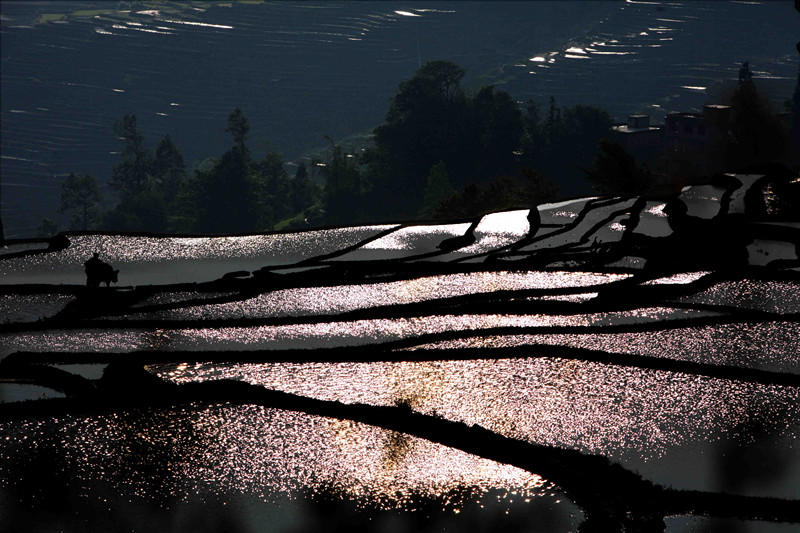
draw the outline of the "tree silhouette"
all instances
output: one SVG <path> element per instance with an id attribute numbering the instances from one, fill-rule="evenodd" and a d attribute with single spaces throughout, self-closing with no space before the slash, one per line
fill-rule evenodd
<path id="1" fill-rule="evenodd" d="M 529 165 L 534 165 L 540 152 L 547 143 L 547 138 L 541 116 L 539 104 L 530 98 L 526 104 L 522 118 L 523 130 L 521 142 L 521 156 L 523 161 Z"/>
<path id="2" fill-rule="evenodd" d="M 223 155 L 221 159 L 208 171 L 198 171 L 194 185 L 196 189 L 194 198 L 199 218 L 195 227 L 195 231 L 214 233 L 240 233 L 260 230 L 257 187 L 251 169 L 247 155 L 242 152 L 238 145 Z"/>
<path id="3" fill-rule="evenodd" d="M 727 103 L 732 107 L 728 136 L 729 141 L 725 154 L 725 165 L 728 170 L 737 171 L 753 165 L 760 165 L 781 160 L 789 151 L 789 134 L 773 110 L 769 99 L 759 92 L 755 84 L 750 81 L 741 83 Z"/>
<path id="4" fill-rule="evenodd" d="M 310 178 L 305 163 L 301 162 L 298 167 L 294 177 L 291 181 L 291 190 L 289 198 L 292 211 L 298 213 L 314 205 L 321 195 L 320 187 Z"/>
<path id="5" fill-rule="evenodd" d="M 547 178 L 536 169 L 529 167 L 524 167 L 519 170 L 519 176 L 521 184 L 521 188 L 518 194 L 518 201 L 521 205 L 534 206 L 543 203 L 555 200 L 558 196 L 559 192 L 559 186 L 552 180 Z"/>
<path id="6" fill-rule="evenodd" d="M 119 202 L 115 207 L 104 214 L 103 219 L 103 227 L 114 230 L 135 231 L 163 232 L 167 229 L 168 213 L 168 207 L 162 194 L 151 188 L 137 193 L 123 192 Z"/>
<path id="7" fill-rule="evenodd" d="M 521 155 L 522 166 L 534 168 L 558 183 L 563 193 L 570 195 L 586 192 L 584 176 L 580 169 L 590 167 L 600 139 L 611 139 L 613 121 L 610 115 L 602 109 L 589 106 L 580 105 L 558 108 L 555 99 L 551 97 L 547 114 L 544 119 L 540 119 L 539 108 L 533 101 L 528 103 L 523 121 L 524 127 Z"/>
<path id="8" fill-rule="evenodd" d="M 429 217 L 433 214 L 440 202 L 456 193 L 448 178 L 447 171 L 444 162 L 441 161 L 432 167 L 428 175 L 427 183 L 423 195 L 423 207 L 421 213 L 422 216 Z"/>
<path id="9" fill-rule="evenodd" d="M 532 207 L 540 203 L 553 200 L 558 192 L 558 186 L 533 169 L 523 167 L 519 174 L 519 179 L 508 176 L 501 176 L 494 179 L 484 186 L 471 184 L 440 202 L 434 213 L 434 217 L 448 219 L 474 217 L 491 212 L 527 207 Z"/>
<path id="10" fill-rule="evenodd" d="M 495 90 L 491 85 L 482 88 L 474 98 L 473 103 L 475 126 L 480 137 L 480 154 L 476 161 L 476 178 L 480 179 L 507 174 L 514 174 L 518 165 L 515 154 L 521 146 L 523 130 L 522 114 L 516 101 L 507 92 Z"/>
<path id="11" fill-rule="evenodd" d="M 153 174 L 157 181 L 158 187 L 162 192 L 166 201 L 169 202 L 174 198 L 178 191 L 180 184 L 186 175 L 186 165 L 182 155 L 171 139 L 170 135 L 166 135 L 159 143 L 156 149 L 152 167 Z"/>
<path id="12" fill-rule="evenodd" d="M 39 237 L 49 237 L 55 235 L 58 231 L 58 224 L 53 220 L 48 218 L 44 218 L 37 228 L 36 231 L 36 235 Z"/>
<path id="13" fill-rule="evenodd" d="M 289 177 L 285 169 L 281 157 L 276 153 L 267 153 L 263 159 L 253 165 L 253 174 L 257 184 L 262 222 L 267 226 L 284 219 L 293 214 L 290 203 L 291 186 Z"/>
<path id="14" fill-rule="evenodd" d="M 635 158 L 626 152 L 619 143 L 606 140 L 599 140 L 598 147 L 600 152 L 596 154 L 590 169 L 584 171 L 588 180 L 594 184 L 593 188 L 598 192 L 604 194 L 643 194 L 652 188 L 655 182 L 655 176 L 646 166 L 638 167 Z"/>
<path id="15" fill-rule="evenodd" d="M 151 152 L 145 147 L 143 135 L 138 131 L 136 116 L 127 114 L 120 120 L 115 122 L 113 129 L 116 135 L 126 142 L 122 152 L 122 161 L 113 167 L 110 184 L 116 191 L 138 193 L 149 187 L 149 176 L 151 171 L 152 161 Z"/>
<path id="16" fill-rule="evenodd" d="M 409 79 L 401 83 L 386 115 L 386 123 L 375 130 L 375 146 L 369 150 L 365 160 L 377 179 L 375 185 L 402 195 L 404 201 L 398 203 L 402 207 L 418 209 L 419 200 L 426 183 L 428 172 L 438 161 L 443 160 L 453 175 L 463 176 L 462 167 L 472 175 L 475 169 L 464 160 L 478 148 L 474 144 L 465 149 L 465 139 L 473 134 L 467 101 L 460 84 L 465 71 L 460 67 L 447 61 L 432 61 L 424 65 Z"/>
<path id="17" fill-rule="evenodd" d="M 240 108 L 237 108 L 229 114 L 227 125 L 225 131 L 232 134 L 234 142 L 240 149 L 243 154 L 248 154 L 248 149 L 246 148 L 245 141 L 249 135 L 250 128 L 249 121 Z"/>
<path id="18" fill-rule="evenodd" d="M 73 228 L 85 230 L 91 229 L 98 220 L 97 204 L 102 200 L 102 195 L 94 177 L 90 175 L 80 176 L 72 172 L 61 185 L 61 192 L 59 213 L 72 211 L 74 214 L 70 224 Z"/>
<path id="19" fill-rule="evenodd" d="M 800 146 L 800 62 L 798 62 L 798 70 L 797 81 L 790 105 L 791 119 L 791 146 L 797 147 Z M 794 150 L 794 160 L 793 162 L 796 166 L 800 161 L 800 150 Z M 800 52 L 800 43 L 798 43 L 798 52 Z"/>
<path id="20" fill-rule="evenodd" d="M 481 88 L 474 96 L 466 95 L 461 85 L 465 70 L 449 61 L 431 61 L 423 66 L 409 79 L 401 83 L 386 115 L 386 123 L 375 130 L 374 145 L 365 152 L 363 160 L 367 167 L 367 174 L 374 189 L 370 194 L 397 209 L 392 215 L 408 216 L 430 211 L 431 205 L 423 205 L 429 173 L 440 161 L 445 165 L 449 181 L 458 189 L 473 183 L 486 183 L 493 177 L 516 174 L 524 129 L 520 107 L 509 94 L 489 86 Z"/>
<path id="21" fill-rule="evenodd" d="M 331 143 L 331 149 L 325 163 L 321 167 L 321 173 L 326 177 L 326 182 L 323 192 L 323 203 L 327 222 L 335 224 L 357 221 L 363 214 L 362 201 L 362 178 L 357 157 L 353 154 L 345 153 L 341 147 L 328 138 Z"/>

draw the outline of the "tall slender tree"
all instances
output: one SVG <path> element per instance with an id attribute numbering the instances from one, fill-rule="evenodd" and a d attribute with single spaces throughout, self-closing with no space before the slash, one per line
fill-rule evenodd
<path id="1" fill-rule="evenodd" d="M 249 121 L 240 108 L 237 108 L 229 114 L 227 125 L 225 131 L 232 134 L 234 142 L 240 149 L 242 154 L 247 154 L 248 150 L 245 144 L 245 140 L 248 138 L 250 129 Z"/>
<path id="2" fill-rule="evenodd" d="M 165 201 L 170 202 L 173 200 L 179 189 L 181 183 L 186 175 L 186 165 L 182 155 L 171 139 L 170 135 L 166 135 L 159 143 L 156 149 L 152 167 L 153 174 L 157 181 L 158 188 L 163 194 Z"/>
<path id="3" fill-rule="evenodd" d="M 86 175 L 80 176 L 72 172 L 61 185 L 60 207 L 58 212 L 74 212 L 70 225 L 74 229 L 90 230 L 98 220 L 98 212 L 97 205 L 102 199 L 102 195 L 95 179 L 92 175 Z"/>
<path id="4" fill-rule="evenodd" d="M 326 184 L 324 188 L 323 203 L 328 222 L 337 224 L 357 221 L 363 212 L 362 199 L 362 178 L 357 157 L 353 154 L 345 153 L 341 147 L 328 138 L 331 144 L 331 149 L 328 157 L 321 171 L 326 178 Z"/>
<path id="5" fill-rule="evenodd" d="M 258 231 L 263 229 L 260 225 L 258 188 L 247 156 L 243 154 L 239 146 L 234 146 L 208 171 L 198 171 L 194 181 L 196 188 L 195 200 L 198 218 L 195 230 L 202 232 L 225 233 L 238 233 Z"/>
<path id="6" fill-rule="evenodd" d="M 314 205 L 319 199 L 321 195 L 320 187 L 310 178 L 305 162 L 301 162 L 298 167 L 294 177 L 291 181 L 290 203 L 293 212 L 298 213 Z"/>
<path id="7" fill-rule="evenodd" d="M 122 161 L 113 167 L 110 184 L 116 191 L 136 194 L 150 188 L 149 180 L 152 163 L 152 156 L 150 152 L 145 146 L 143 135 L 138 131 L 136 116 L 127 114 L 120 120 L 115 122 L 113 129 L 116 135 L 126 142 L 122 152 Z"/>

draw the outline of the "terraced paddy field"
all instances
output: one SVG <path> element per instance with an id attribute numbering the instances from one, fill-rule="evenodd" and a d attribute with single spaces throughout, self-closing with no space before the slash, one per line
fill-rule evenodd
<path id="1" fill-rule="evenodd" d="M 618 121 L 635 112 L 647 112 L 657 120 L 670 111 L 685 111 L 721 97 L 743 61 L 750 61 L 758 85 L 780 106 L 791 94 L 797 77 L 793 58 L 796 28 L 791 2 L 378 2 L 141 3 L 131 9 L 90 2 L 29 3 L 3 1 L 0 39 L 2 62 L 0 93 L 0 186 L 3 200 L 0 209 L 6 237 L 31 237 L 44 217 L 54 217 L 61 182 L 70 172 L 89 173 L 105 184 L 122 148 L 110 129 L 124 114 L 135 114 L 150 147 L 168 132 L 191 166 L 223 152 L 229 145 L 224 119 L 237 106 L 250 118 L 252 143 L 257 154 L 268 145 L 292 162 L 326 144 L 325 134 L 358 146 L 382 120 L 397 86 L 427 60 L 448 59 L 466 68 L 469 87 L 495 83 L 521 101 L 532 98 L 544 104 L 554 95 L 559 105 L 587 104 L 606 108 Z"/>
<path id="2" fill-rule="evenodd" d="M 28 530 L 104 531 L 121 523 L 133 529 L 268 531 L 405 530 L 620 531 L 793 531 L 800 522 L 800 464 L 795 446 L 800 433 L 800 258 L 800 225 L 795 212 L 776 208 L 769 191 L 785 176 L 733 175 L 662 198 L 604 197 L 581 198 L 438 225 L 382 225 L 251 236 L 206 237 L 64 234 L 50 241 L 19 241 L 0 258 L 0 494 L 0 522 Z M 120 270 L 118 287 L 84 288 L 82 262 L 95 251 Z"/>

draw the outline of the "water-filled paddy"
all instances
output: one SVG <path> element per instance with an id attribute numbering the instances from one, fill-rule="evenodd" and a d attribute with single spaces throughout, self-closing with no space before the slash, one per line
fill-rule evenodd
<path id="1" fill-rule="evenodd" d="M 800 466 L 793 448 L 800 433 L 800 372 L 795 227 L 777 220 L 766 269 L 758 255 L 743 253 L 756 242 L 734 241 L 736 268 L 711 255 L 653 254 L 663 243 L 683 250 L 687 225 L 708 223 L 697 204 L 724 218 L 731 204 L 707 188 L 682 192 L 685 216 L 659 201 L 585 199 L 538 207 L 539 219 L 525 210 L 489 215 L 467 224 L 346 228 L 294 234 L 201 238 L 70 235 L 64 249 L 1 259 L 0 350 L 0 492 L 21 504 L 2 511 L 7 523 L 67 524 L 98 531 L 115 520 L 154 528 L 168 520 L 185 525 L 199 505 L 224 529 L 258 530 L 262 521 L 313 531 L 332 519 L 370 522 L 379 529 L 399 524 L 441 529 L 467 523 L 484 530 L 500 523 L 556 531 L 575 531 L 596 499 L 613 494 L 607 505 L 639 513 L 634 495 L 655 483 L 665 490 L 647 501 L 676 496 L 675 489 L 797 500 Z M 121 271 L 121 288 L 85 289 L 81 264 L 96 248 Z M 694 531 L 698 511 L 662 515 L 670 531 Z M 755 516 L 758 500 L 747 500 L 709 522 Z M 599 469 L 577 481 L 566 474 L 570 468 Z M 782 530 L 768 517 L 750 529 Z M 48 491 L 40 491 L 31 474 L 48 481 Z M 52 510 L 37 517 L 36 505 Z M 549 463 L 549 454 L 569 454 Z"/>

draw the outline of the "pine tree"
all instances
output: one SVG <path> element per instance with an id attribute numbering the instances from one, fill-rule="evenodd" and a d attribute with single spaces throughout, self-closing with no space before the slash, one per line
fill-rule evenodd
<path id="1" fill-rule="evenodd" d="M 61 195 L 59 212 L 63 213 L 71 211 L 74 213 L 70 224 L 73 229 L 87 230 L 92 228 L 98 219 L 98 212 L 97 205 L 103 198 L 94 176 L 89 175 L 79 176 L 72 172 L 61 185 Z"/>
<path id="2" fill-rule="evenodd" d="M 244 141 L 248 138 L 250 129 L 249 121 L 240 108 L 237 107 L 234 111 L 229 114 L 228 119 L 228 125 L 224 131 L 229 132 L 233 135 L 234 142 L 239 148 L 244 155 L 249 153 Z"/>
<path id="3" fill-rule="evenodd" d="M 170 202 L 174 199 L 179 189 L 181 183 L 186 175 L 186 165 L 182 155 L 172 141 L 168 134 L 160 142 L 156 149 L 152 167 L 153 174 L 157 181 L 160 190 L 163 194 L 165 201 Z"/>
<path id="4" fill-rule="evenodd" d="M 115 122 L 114 131 L 119 138 L 126 142 L 122 152 L 122 161 L 113 167 L 110 184 L 116 191 L 136 194 L 149 189 L 152 158 L 150 151 L 145 147 L 144 138 L 137 128 L 136 115 L 125 115 L 122 120 Z"/>

